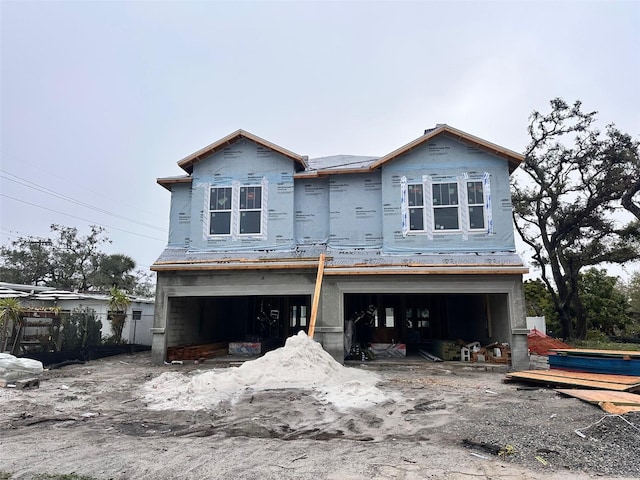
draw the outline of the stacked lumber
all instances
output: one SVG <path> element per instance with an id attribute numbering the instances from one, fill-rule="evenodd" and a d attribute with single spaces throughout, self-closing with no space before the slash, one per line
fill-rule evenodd
<path id="1" fill-rule="evenodd" d="M 640 376 L 634 376 L 592 373 L 557 370 L 539 371 L 541 370 L 526 370 L 528 371 L 511 372 L 506 375 L 505 381 L 518 381 L 528 383 L 536 383 L 556 387 L 560 386 L 565 387 L 620 391 L 633 391 L 640 390 Z"/>
<path id="2" fill-rule="evenodd" d="M 187 345 L 168 347 L 167 350 L 167 361 L 194 360 L 199 360 L 212 358 L 218 356 L 222 356 L 227 355 L 228 347 L 228 342 L 219 342 L 214 343 L 195 345 Z"/>

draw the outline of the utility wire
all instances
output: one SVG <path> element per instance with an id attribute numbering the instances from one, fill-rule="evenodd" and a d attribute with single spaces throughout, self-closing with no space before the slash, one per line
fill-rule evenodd
<path id="1" fill-rule="evenodd" d="M 0 169 L 0 172 L 15 178 L 10 178 L 0 174 L 0 177 L 5 179 L 27 187 L 56 197 L 87 208 L 121 219 L 132 222 L 138 225 L 144 226 L 148 228 L 157 230 L 161 232 L 167 232 L 166 229 L 132 219 L 103 209 L 54 191 L 4 170 Z M 22 182 L 17 180 L 14 179 L 22 180 Z"/>
<path id="2" fill-rule="evenodd" d="M 21 158 L 19 162 L 21 167 L 27 166 L 40 173 L 46 174 L 48 178 L 56 178 L 64 181 L 68 181 L 68 177 L 64 177 L 60 175 L 55 171 L 46 171 L 41 165 L 37 165 Z M 117 202 L 126 207 L 131 209 L 131 205 L 125 205 L 125 203 L 120 201 L 116 198 L 115 201 L 112 197 L 108 197 L 99 191 L 89 189 L 81 184 L 77 184 L 74 188 L 84 190 L 94 196 L 99 196 L 113 202 Z M 148 215 L 153 212 L 136 207 L 136 210 L 146 215 Z M 0 146 L 0 154 L 4 160 L 9 157 L 2 151 Z"/>
<path id="3" fill-rule="evenodd" d="M 66 213 L 45 207 L 44 206 L 29 202 L 1 193 L 0 192 L 0 196 L 7 198 L 29 205 L 46 210 L 81 220 L 87 222 L 90 224 L 96 225 L 115 230 L 146 238 L 163 242 L 166 242 L 166 240 L 153 237 L 126 230 L 111 226 L 103 224 L 90 220 Z"/>

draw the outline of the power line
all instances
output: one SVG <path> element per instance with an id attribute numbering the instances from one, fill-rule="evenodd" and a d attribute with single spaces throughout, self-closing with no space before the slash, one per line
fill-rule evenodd
<path id="1" fill-rule="evenodd" d="M 37 165 L 21 158 L 19 161 L 20 167 L 27 166 L 40 173 L 44 173 L 49 177 L 57 178 L 64 181 L 68 181 L 68 177 L 59 175 L 56 171 L 48 171 L 43 169 L 41 165 Z M 118 198 L 108 197 L 100 192 L 99 190 L 91 190 L 80 184 L 74 184 L 74 188 L 83 190 L 90 193 L 93 196 L 99 196 L 108 200 L 111 202 L 116 202 L 131 209 L 131 205 L 126 205 L 124 202 L 118 201 Z M 142 209 L 136 206 L 136 210 L 146 215 L 154 213 L 150 211 Z M 0 148 L 0 153 L 3 159 L 6 159 L 8 156 Z M 10 155 L 9 158 L 13 158 Z"/>
<path id="2" fill-rule="evenodd" d="M 166 233 L 166 229 L 132 219 L 113 212 L 108 211 L 103 209 L 54 191 L 11 173 L 1 169 L 0 172 L 20 180 L 23 182 L 1 175 L 0 177 L 18 184 L 56 197 L 92 210 L 125 220 L 130 222 Z"/>
<path id="3" fill-rule="evenodd" d="M 63 212 L 52 209 L 20 199 L 1 193 L 0 192 L 0 196 L 7 198 L 32 206 L 56 213 L 71 217 L 80 220 L 96 225 L 130 234 L 134 235 L 163 242 L 166 242 L 166 240 L 153 237 L 126 230 L 96 222 L 83 218 Z"/>

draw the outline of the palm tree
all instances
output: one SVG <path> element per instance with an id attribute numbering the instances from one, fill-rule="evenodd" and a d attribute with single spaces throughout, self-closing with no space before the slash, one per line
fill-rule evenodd
<path id="1" fill-rule="evenodd" d="M 0 353 L 5 352 L 9 341 L 8 331 L 10 321 L 12 324 L 12 332 L 16 332 L 16 325 L 20 320 L 23 309 L 20 300 L 11 297 L 9 298 L 4 298 L 0 299 Z"/>
<path id="2" fill-rule="evenodd" d="M 113 339 L 115 343 L 120 343 L 127 313 L 126 313 L 131 301 L 125 292 L 119 289 L 114 285 L 110 290 L 110 297 L 108 302 L 108 306 L 110 311 L 110 319 L 113 335 Z"/>

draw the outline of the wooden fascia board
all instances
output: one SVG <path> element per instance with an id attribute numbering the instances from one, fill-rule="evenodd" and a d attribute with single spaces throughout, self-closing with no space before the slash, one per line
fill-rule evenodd
<path id="1" fill-rule="evenodd" d="M 300 165 L 303 169 L 307 169 L 307 162 L 306 157 L 296 154 L 284 148 L 241 129 L 236 131 L 209 145 L 186 157 L 178 162 L 178 166 L 182 168 L 189 173 L 192 173 L 193 165 L 202 159 L 203 156 L 213 153 L 232 144 L 241 138 L 246 138 L 252 141 L 278 153 L 292 160 Z"/>
<path id="2" fill-rule="evenodd" d="M 277 262 L 271 262 L 267 263 L 257 262 L 218 264 L 196 263 L 190 264 L 186 263 L 182 264 L 175 263 L 171 264 L 155 264 L 150 267 L 151 271 L 161 272 L 166 271 L 235 271 L 258 270 L 281 270 L 304 269 L 317 269 L 317 261 L 311 262 L 297 262 L 293 263 Z"/>
<path id="3" fill-rule="evenodd" d="M 492 154 L 506 159 L 509 164 L 509 172 L 512 173 L 518 165 L 524 161 L 524 156 L 520 154 L 454 128 L 447 125 L 443 125 L 433 130 L 386 155 L 371 164 L 369 169 L 373 170 L 392 160 L 413 150 L 441 134 L 445 134 L 455 139 L 482 149 Z"/>
<path id="4" fill-rule="evenodd" d="M 171 185 L 175 184 L 184 183 L 192 183 L 192 177 L 188 177 L 178 178 L 156 178 L 156 183 L 162 186 L 171 192 Z"/>
<path id="5" fill-rule="evenodd" d="M 324 276 L 369 275 L 471 275 L 508 275 L 525 274 L 529 273 L 529 269 L 520 267 L 508 268 L 479 268 L 466 267 L 462 268 L 458 267 L 406 267 L 400 268 L 400 266 L 352 267 L 342 266 L 344 267 L 325 267 Z"/>

